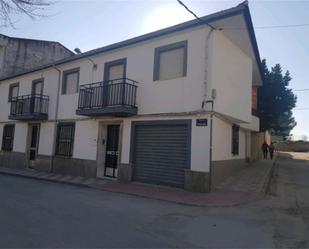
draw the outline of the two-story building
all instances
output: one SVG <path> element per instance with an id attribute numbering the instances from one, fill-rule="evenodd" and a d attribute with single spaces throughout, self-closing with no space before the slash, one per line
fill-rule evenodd
<path id="1" fill-rule="evenodd" d="M 29 167 L 48 172 L 80 176 L 116 179 L 123 181 L 134 181 L 172 186 L 198 191 L 206 191 L 240 168 L 245 167 L 250 156 L 251 134 L 259 131 L 259 119 L 252 114 L 252 97 L 256 88 L 262 84 L 262 78 L 259 54 L 248 6 L 245 2 L 233 8 L 203 17 L 203 21 L 194 20 L 111 45 L 80 54 L 9 77 L 0 79 L 0 136 L 2 140 L 0 166 L 24 168 Z"/>

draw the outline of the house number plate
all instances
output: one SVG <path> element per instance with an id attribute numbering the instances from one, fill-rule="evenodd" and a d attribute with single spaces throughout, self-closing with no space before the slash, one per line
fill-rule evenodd
<path id="1" fill-rule="evenodd" d="M 206 119 L 196 119 L 196 126 L 207 126 L 208 124 L 208 120 Z"/>

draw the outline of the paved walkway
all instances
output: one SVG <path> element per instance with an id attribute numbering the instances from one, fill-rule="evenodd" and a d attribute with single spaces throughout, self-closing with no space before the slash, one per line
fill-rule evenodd
<path id="1" fill-rule="evenodd" d="M 236 175 L 229 177 L 215 189 L 229 191 L 254 192 L 264 192 L 267 190 L 268 182 L 272 173 L 273 167 L 272 167 L 276 159 L 274 161 L 268 160 L 261 160 L 252 164 L 247 168 L 238 172 Z"/>
<path id="2" fill-rule="evenodd" d="M 22 169 L 0 168 L 0 174 L 6 174 L 56 182 L 94 188 L 105 191 L 136 195 L 142 197 L 174 202 L 188 205 L 205 206 L 231 206 L 238 205 L 259 199 L 261 199 L 265 194 L 269 181 L 273 167 L 273 162 L 264 160 L 253 164 L 249 167 L 242 170 L 236 175 L 229 178 L 224 182 L 214 191 L 210 193 L 195 193 L 179 189 L 146 184 L 134 183 L 123 184 L 115 181 L 111 181 L 92 178 L 88 178 L 69 176 L 39 172 L 27 169 Z"/>

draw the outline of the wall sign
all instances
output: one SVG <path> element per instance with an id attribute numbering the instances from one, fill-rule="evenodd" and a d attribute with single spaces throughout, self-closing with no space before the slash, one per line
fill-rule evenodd
<path id="1" fill-rule="evenodd" d="M 206 119 L 196 119 L 196 126 L 207 126 L 208 124 L 208 120 Z"/>

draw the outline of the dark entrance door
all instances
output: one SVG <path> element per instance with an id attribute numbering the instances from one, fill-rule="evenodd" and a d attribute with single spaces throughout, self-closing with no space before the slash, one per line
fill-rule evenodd
<path id="1" fill-rule="evenodd" d="M 30 126 L 30 139 L 29 156 L 29 160 L 31 161 L 35 160 L 35 159 L 37 155 L 39 139 L 39 135 L 40 125 L 38 124 L 34 124 Z"/>
<path id="2" fill-rule="evenodd" d="M 105 165 L 104 176 L 111 177 L 117 177 L 117 169 L 119 150 L 118 151 L 119 144 L 118 146 L 119 140 L 119 125 L 108 125 L 107 128 L 107 139 L 106 150 Z"/>

